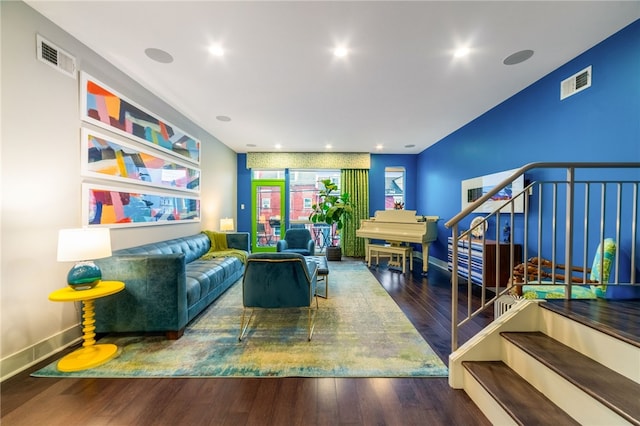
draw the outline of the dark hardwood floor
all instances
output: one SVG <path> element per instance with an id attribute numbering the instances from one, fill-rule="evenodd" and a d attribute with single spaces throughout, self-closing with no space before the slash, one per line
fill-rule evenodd
<path id="1" fill-rule="evenodd" d="M 76 379 L 34 378 L 28 374 L 54 360 L 50 359 L 2 383 L 0 389 L 1 424 L 5 426 L 20 425 L 222 425 L 490 425 L 488 421 L 463 391 L 449 388 L 447 378 L 262 378 L 240 379 L 231 378 L 209 379 Z M 371 270 L 376 277 L 446 364 L 450 350 L 451 324 L 450 276 L 432 265 L 426 277 L 420 275 L 421 266 L 418 262 L 412 275 L 388 270 L 385 266 Z M 493 319 L 491 315 L 478 319 L 460 333 L 461 344 Z"/>

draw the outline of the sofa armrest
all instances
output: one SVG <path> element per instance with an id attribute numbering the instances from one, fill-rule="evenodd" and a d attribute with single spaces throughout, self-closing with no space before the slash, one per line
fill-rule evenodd
<path id="1" fill-rule="evenodd" d="M 125 291 L 95 301 L 96 321 L 96 332 L 179 331 L 186 326 L 188 319 L 185 264 L 185 255 L 181 253 L 175 254 L 143 255 L 121 255 L 95 261 L 102 270 L 103 279 L 121 281 L 125 282 Z"/>
<path id="2" fill-rule="evenodd" d="M 250 247 L 250 234 L 247 232 L 234 232 L 226 234 L 228 248 L 243 250 L 249 253 L 251 252 Z"/>

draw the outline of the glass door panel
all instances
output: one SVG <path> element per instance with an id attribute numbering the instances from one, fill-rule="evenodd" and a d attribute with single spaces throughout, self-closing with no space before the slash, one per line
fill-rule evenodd
<path id="1" fill-rule="evenodd" d="M 276 243 L 281 238 L 284 231 L 283 222 L 285 202 L 285 184 L 284 180 L 253 180 L 252 185 L 252 242 L 253 252 L 263 252 L 276 251 Z"/>

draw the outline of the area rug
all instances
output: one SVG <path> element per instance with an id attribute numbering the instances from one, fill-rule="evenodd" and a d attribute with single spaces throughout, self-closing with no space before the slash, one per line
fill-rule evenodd
<path id="1" fill-rule="evenodd" d="M 449 373 L 446 367 L 363 263 L 356 261 L 330 262 L 329 299 L 320 299 L 314 334 L 311 342 L 307 340 L 307 312 L 299 309 L 257 311 L 243 340 L 238 342 L 242 309 L 240 280 L 189 325 L 180 339 L 171 341 L 161 336 L 106 336 L 97 343 L 115 343 L 120 349 L 117 357 L 103 365 L 80 372 L 64 373 L 58 371 L 55 362 L 32 374 L 37 377 L 101 377 L 118 378 L 153 377 L 444 377 Z"/>

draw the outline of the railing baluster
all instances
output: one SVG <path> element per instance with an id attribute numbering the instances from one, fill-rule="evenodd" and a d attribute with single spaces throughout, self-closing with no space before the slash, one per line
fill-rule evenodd
<path id="1" fill-rule="evenodd" d="M 636 257 L 637 226 L 638 218 L 638 211 L 637 207 L 638 203 L 638 191 L 639 183 L 635 183 L 633 186 L 633 195 L 632 199 L 633 205 L 633 210 L 631 218 L 631 226 L 632 230 L 631 243 L 631 275 L 630 279 L 631 283 L 636 283 L 636 267 L 635 263 Z"/>
<path id="2" fill-rule="evenodd" d="M 585 192 L 584 196 L 585 200 L 584 211 L 584 226 L 583 233 L 584 231 L 583 246 L 583 265 L 588 265 L 588 252 L 587 254 L 589 240 L 588 236 L 589 214 L 588 216 L 589 209 L 590 189 L 590 185 L 587 181 L 585 184 Z M 583 275 L 583 283 L 586 283 L 587 276 L 586 269 Z"/>

